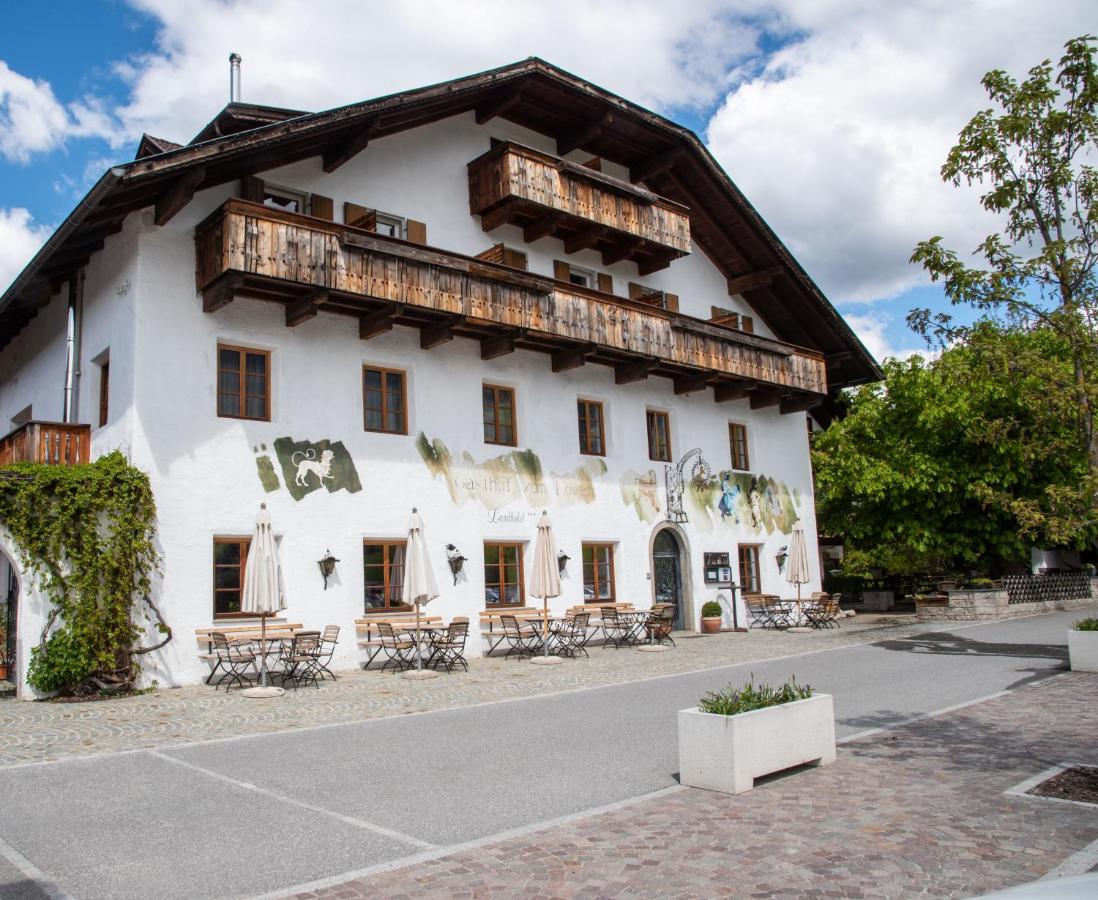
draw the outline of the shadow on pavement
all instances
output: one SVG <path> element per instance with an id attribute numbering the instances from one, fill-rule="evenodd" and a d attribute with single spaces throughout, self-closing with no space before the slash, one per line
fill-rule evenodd
<path id="1" fill-rule="evenodd" d="M 873 646 L 894 651 L 945 655 L 1014 657 L 1021 658 L 1046 658 L 1066 662 L 1068 657 L 1066 645 L 982 641 L 944 632 L 875 642 Z"/>

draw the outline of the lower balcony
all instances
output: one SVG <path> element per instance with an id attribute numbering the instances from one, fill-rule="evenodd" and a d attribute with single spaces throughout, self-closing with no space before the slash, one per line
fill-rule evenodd
<path id="1" fill-rule="evenodd" d="M 240 295 L 283 303 L 287 326 L 295 326 L 324 311 L 358 318 L 360 338 L 368 339 L 399 324 L 419 328 L 421 348 L 429 349 L 459 336 L 480 341 L 482 359 L 491 359 L 521 348 L 550 353 L 553 371 L 564 371 L 589 362 L 613 367 L 619 385 L 656 375 L 674 379 L 677 394 L 713 387 L 718 402 L 748 397 L 753 407 L 780 405 L 783 412 L 803 411 L 820 400 L 827 390 L 825 363 L 820 354 L 608 294 L 462 255 L 432 249 L 358 229 L 232 199 L 196 228 L 197 282 L 206 312 L 213 312 Z"/>
<path id="2" fill-rule="evenodd" d="M 18 462 L 26 462 L 56 465 L 75 465 L 88 463 L 90 459 L 90 426 L 86 424 L 62 423 L 38 421 L 29 421 L 0 439 L 0 466 L 5 466 Z"/>

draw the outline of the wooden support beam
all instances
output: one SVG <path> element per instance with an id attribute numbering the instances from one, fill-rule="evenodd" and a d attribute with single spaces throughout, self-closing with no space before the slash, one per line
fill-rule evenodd
<path id="1" fill-rule="evenodd" d="M 804 412 L 817 405 L 822 402 L 824 398 L 820 396 L 810 395 L 788 397 L 781 400 L 779 406 L 780 414 L 784 415 L 793 413 Z"/>
<path id="2" fill-rule="evenodd" d="M 651 372 L 659 366 L 660 360 L 656 358 L 649 358 L 637 362 L 625 363 L 615 366 L 615 384 L 623 385 L 645 380 Z"/>
<path id="3" fill-rule="evenodd" d="M 363 340 L 368 340 L 372 337 L 392 331 L 395 319 L 404 312 L 404 304 L 393 304 L 359 317 L 359 337 Z"/>
<path id="4" fill-rule="evenodd" d="M 552 234 L 555 230 L 563 217 L 561 213 L 557 212 L 553 212 L 534 222 L 524 228 L 523 232 L 524 242 L 530 243 Z"/>
<path id="5" fill-rule="evenodd" d="M 523 97 L 522 86 L 510 91 L 505 92 L 498 97 L 476 108 L 475 119 L 477 124 L 483 125 L 495 118 L 503 115 L 516 107 L 522 102 Z"/>
<path id="6" fill-rule="evenodd" d="M 243 276 L 238 274 L 232 274 L 222 277 L 204 289 L 202 293 L 203 299 L 203 312 L 212 313 L 230 303 L 234 298 L 235 293 L 239 290 L 243 283 Z"/>
<path id="7" fill-rule="evenodd" d="M 585 364 L 590 355 L 595 351 L 595 344 L 590 344 L 582 347 L 555 351 L 551 354 L 552 366 L 552 372 L 558 373 L 581 367 Z"/>
<path id="8" fill-rule="evenodd" d="M 781 402 L 784 391 L 768 389 L 763 388 L 751 392 L 749 400 L 751 410 L 761 409 L 777 405 Z"/>
<path id="9" fill-rule="evenodd" d="M 328 301 L 329 297 L 328 291 L 324 289 L 315 289 L 302 297 L 288 303 L 285 308 L 285 323 L 287 327 L 294 327 L 316 316 L 320 307 Z"/>
<path id="10" fill-rule="evenodd" d="M 512 215 L 511 203 L 505 202 L 502 205 L 481 215 L 481 222 L 482 230 L 487 232 L 506 224 L 510 224 Z"/>
<path id="11" fill-rule="evenodd" d="M 375 121 L 371 119 L 366 122 L 349 138 L 325 150 L 322 155 L 322 163 L 323 171 L 327 173 L 333 172 L 366 148 L 375 130 Z"/>
<path id="12" fill-rule="evenodd" d="M 453 328 L 456 323 L 448 321 L 442 323 L 422 327 L 420 333 L 420 347 L 424 350 L 432 349 L 453 340 L 454 336 Z"/>
<path id="13" fill-rule="evenodd" d="M 747 381 L 732 381 L 730 382 L 720 382 L 714 386 L 714 398 L 715 402 L 720 403 L 732 401 L 741 399 L 747 396 L 749 391 L 754 387 L 754 383 Z"/>
<path id="14" fill-rule="evenodd" d="M 680 145 L 669 150 L 645 160 L 630 168 L 630 180 L 634 182 L 643 182 L 672 168 L 684 155 L 685 151 Z"/>
<path id="15" fill-rule="evenodd" d="M 156 200 L 154 214 L 154 223 L 159 226 L 164 225 L 188 204 L 205 178 L 205 167 L 198 167 L 179 176 Z"/>
<path id="16" fill-rule="evenodd" d="M 703 391 L 708 387 L 708 380 L 710 376 L 704 375 L 685 375 L 674 378 L 674 395 L 683 395 Z"/>
<path id="17" fill-rule="evenodd" d="M 597 225 L 585 229 L 563 241 L 565 254 L 572 254 L 595 246 L 606 234 L 608 230 L 605 226 Z"/>
<path id="18" fill-rule="evenodd" d="M 606 112 L 594 122 L 561 136 L 557 140 L 557 155 L 564 156 L 573 151 L 582 147 L 599 136 L 614 120 L 613 112 Z"/>
<path id="19" fill-rule="evenodd" d="M 605 266 L 611 265 L 631 257 L 644 246 L 644 241 L 639 239 L 635 239 L 630 241 L 626 241 L 613 248 L 602 252 L 602 261 Z"/>
<path id="20" fill-rule="evenodd" d="M 655 253 L 637 261 L 638 273 L 642 277 L 668 267 L 677 255 L 673 253 Z"/>
<path id="21" fill-rule="evenodd" d="M 482 339 L 481 344 L 481 359 L 486 361 L 500 357 L 514 352 L 516 339 L 520 338 L 526 333 L 524 329 L 518 329 L 507 333 Z"/>
<path id="22" fill-rule="evenodd" d="M 782 267 L 777 266 L 741 275 L 728 280 L 727 287 L 729 295 L 736 295 L 744 292 L 769 286 L 783 271 Z"/>

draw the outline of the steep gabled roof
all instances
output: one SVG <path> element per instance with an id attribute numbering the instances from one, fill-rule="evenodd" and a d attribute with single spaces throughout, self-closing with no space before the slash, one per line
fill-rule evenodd
<path id="1" fill-rule="evenodd" d="M 692 131 L 536 58 L 454 80 L 312 114 L 232 103 L 188 145 L 140 159 L 108 171 L 0 299 L 0 346 L 10 340 L 74 269 L 84 264 L 129 213 L 154 204 L 158 223 L 166 221 L 199 190 L 319 154 L 330 172 L 364 149 L 370 141 L 472 110 L 480 123 L 498 116 L 555 138 L 560 155 L 579 148 L 630 168 L 632 179 L 692 209 L 691 236 L 728 279 L 730 291 L 741 293 L 780 339 L 827 354 L 833 388 L 880 378 L 880 369 L 854 333 Z M 280 114 L 287 117 L 235 132 L 233 128 Z"/>
<path id="2" fill-rule="evenodd" d="M 142 135 L 134 159 L 136 160 L 166 152 L 180 148 L 182 145 L 178 143 L 150 135 L 146 133 Z"/>

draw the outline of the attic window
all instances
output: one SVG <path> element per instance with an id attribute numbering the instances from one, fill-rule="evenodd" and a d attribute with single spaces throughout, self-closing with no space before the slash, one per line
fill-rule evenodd
<path id="1" fill-rule="evenodd" d="M 573 284 L 594 289 L 596 286 L 596 274 L 592 271 L 569 266 L 569 281 Z"/>
<path id="2" fill-rule="evenodd" d="M 404 238 L 406 233 L 406 221 L 404 218 L 379 212 L 376 212 L 376 220 L 374 229 L 376 233 L 398 238 Z"/>
<path id="3" fill-rule="evenodd" d="M 263 205 L 287 212 L 303 214 L 307 213 L 307 194 L 300 192 L 270 185 L 264 185 Z"/>

